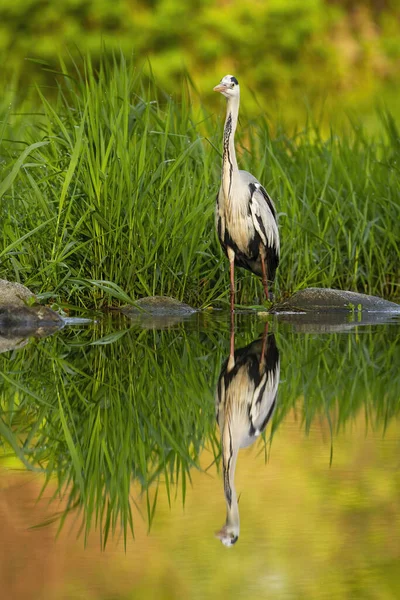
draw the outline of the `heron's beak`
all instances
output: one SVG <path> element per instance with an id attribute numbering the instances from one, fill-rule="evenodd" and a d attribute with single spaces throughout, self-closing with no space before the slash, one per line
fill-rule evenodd
<path id="1" fill-rule="evenodd" d="M 221 84 L 219 84 L 213 88 L 213 91 L 217 92 L 221 92 L 226 91 L 227 88 L 226 85 L 219 83 Z"/>
<path id="2" fill-rule="evenodd" d="M 227 528 L 225 524 L 220 531 L 215 532 L 215 537 L 219 539 L 225 546 L 230 547 L 234 545 L 237 541 L 238 540 L 238 536 L 236 536 L 232 538 L 227 531 Z"/>
<path id="3" fill-rule="evenodd" d="M 223 526 L 221 530 L 215 532 L 215 537 L 221 540 L 227 536 L 226 527 L 227 526 Z"/>

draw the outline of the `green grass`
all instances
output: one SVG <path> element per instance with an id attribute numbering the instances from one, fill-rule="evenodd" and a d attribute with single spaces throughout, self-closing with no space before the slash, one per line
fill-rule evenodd
<path id="1" fill-rule="evenodd" d="M 155 294 L 168 294 L 198 307 L 219 304 L 227 307 L 229 282 L 227 262 L 220 249 L 214 230 L 214 203 L 219 184 L 221 159 L 220 152 L 225 105 L 222 99 L 220 115 L 195 114 L 190 104 L 194 91 L 189 81 L 183 82 L 178 101 L 164 94 L 153 77 L 142 73 L 121 55 L 112 61 L 104 59 L 98 72 L 94 72 L 88 57 L 71 73 L 61 63 L 56 92 L 37 89 L 37 101 L 18 103 L 17 94 L 7 91 L 0 105 L 0 221 L 0 277 L 21 282 L 55 301 L 87 308 L 99 307 Z M 306 286 L 338 287 L 394 298 L 399 295 L 400 255 L 398 240 L 400 174 L 397 162 L 400 135 L 391 115 L 381 113 L 381 133 L 372 139 L 358 122 L 350 134 L 322 136 L 317 125 L 309 122 L 304 130 L 291 137 L 280 131 L 272 140 L 265 116 L 249 123 L 244 106 L 236 140 L 241 167 L 250 170 L 262 181 L 277 204 L 282 244 L 282 258 L 275 287 L 281 296 Z M 238 303 L 255 304 L 262 301 L 262 287 L 254 275 L 238 273 Z"/>

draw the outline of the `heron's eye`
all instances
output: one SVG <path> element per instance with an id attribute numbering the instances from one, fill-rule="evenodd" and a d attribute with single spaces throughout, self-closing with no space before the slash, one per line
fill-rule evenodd
<path id="1" fill-rule="evenodd" d="M 232 90 L 235 86 L 234 82 L 233 84 L 232 82 L 230 86 L 231 88 Z"/>

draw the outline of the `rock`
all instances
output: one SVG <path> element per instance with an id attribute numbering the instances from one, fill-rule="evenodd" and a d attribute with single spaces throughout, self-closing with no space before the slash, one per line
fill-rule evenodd
<path id="1" fill-rule="evenodd" d="M 47 327 L 59 327 L 63 326 L 63 318 L 50 308 L 38 304 L 34 295 L 29 289 L 19 283 L 15 283 L 0 279 L 0 331 L 5 329 L 16 328 L 31 332 L 40 328 Z"/>
<path id="2" fill-rule="evenodd" d="M 27 303 L 31 303 L 36 302 L 36 298 L 32 292 L 26 287 L 19 283 L 10 282 L 6 280 L 0 279 L 0 307 L 4 306 L 11 307 L 25 307 Z"/>
<path id="3" fill-rule="evenodd" d="M 184 303 L 177 300 L 171 297 L 165 296 L 153 296 L 140 299 L 133 305 L 125 306 L 120 311 L 131 320 L 137 322 L 141 327 L 157 329 L 168 328 L 172 327 L 180 323 L 184 319 L 197 312 L 197 310 Z"/>
<path id="4" fill-rule="evenodd" d="M 129 305 L 122 308 L 121 312 L 128 316 L 142 314 L 150 314 L 160 316 L 188 315 L 197 312 L 195 309 L 186 304 L 168 296 L 152 296 L 148 297 L 142 298 L 135 302 L 135 305 Z"/>
<path id="5" fill-rule="evenodd" d="M 32 329 L 46 326 L 63 325 L 63 319 L 54 311 L 47 307 L 39 305 L 34 305 L 32 306 L 0 306 L 0 327 L 23 327 L 27 330 L 30 326 Z"/>
<path id="6" fill-rule="evenodd" d="M 291 298 L 273 306 L 270 312 L 279 313 L 296 312 L 315 313 L 342 312 L 346 313 L 363 312 L 400 314 L 400 305 L 377 297 L 354 292 L 331 289 L 313 288 L 308 288 L 295 293 Z"/>

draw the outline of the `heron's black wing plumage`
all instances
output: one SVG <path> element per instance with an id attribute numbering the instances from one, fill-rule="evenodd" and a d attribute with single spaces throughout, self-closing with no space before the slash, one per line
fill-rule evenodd
<path id="1" fill-rule="evenodd" d="M 254 238 L 254 245 L 258 238 L 262 245 L 267 268 L 267 280 L 274 281 L 276 270 L 279 264 L 280 254 L 280 246 L 279 233 L 276 218 L 276 211 L 272 200 L 260 183 L 251 182 L 248 187 L 250 196 L 249 203 L 249 210 L 254 228 L 256 234 Z"/>
<path id="2" fill-rule="evenodd" d="M 266 341 L 264 354 L 262 353 L 263 339 L 257 340 L 245 347 L 235 351 L 234 358 L 234 369 L 228 369 L 228 358 L 223 364 L 216 391 L 216 415 L 220 428 L 223 423 L 225 408 L 224 403 L 231 387 L 242 386 L 245 380 L 246 382 L 243 388 L 237 388 L 243 390 L 243 395 L 237 394 L 245 410 L 247 426 L 246 441 L 242 438 L 242 446 L 247 445 L 264 430 L 275 409 L 280 370 L 279 365 L 279 354 L 273 334 L 268 334 Z M 246 369 L 246 379 L 243 378 L 243 368 Z"/>
<path id="3" fill-rule="evenodd" d="M 270 248 L 274 247 L 279 255 L 279 236 L 276 219 L 276 213 L 275 208 L 271 199 L 264 188 L 258 183 L 249 183 L 249 190 L 250 195 L 249 202 L 249 209 L 255 229 L 259 235 L 265 247 Z"/>
<path id="4" fill-rule="evenodd" d="M 262 185 L 259 185 L 259 190 L 267 203 L 270 210 L 276 222 L 277 219 L 276 214 L 276 210 L 273 202 L 271 198 L 265 189 Z"/>
<path id="5" fill-rule="evenodd" d="M 249 379 L 253 382 L 254 388 L 252 400 L 248 407 L 248 417 L 250 425 L 249 435 L 259 435 L 265 428 L 271 418 L 276 406 L 277 393 L 280 369 L 279 364 L 279 352 L 277 348 L 274 334 L 271 333 L 267 335 L 264 352 L 262 357 L 262 352 L 263 340 L 256 340 L 248 349 L 247 355 L 248 373 Z M 252 355 L 252 360 L 250 360 L 249 349 Z"/>

